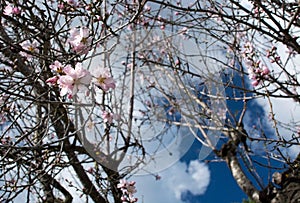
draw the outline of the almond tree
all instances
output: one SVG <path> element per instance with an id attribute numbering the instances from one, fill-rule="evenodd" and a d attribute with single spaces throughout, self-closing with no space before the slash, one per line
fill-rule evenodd
<path id="1" fill-rule="evenodd" d="M 299 198 L 299 155 L 290 156 L 292 149 L 298 153 L 299 135 L 296 121 L 285 123 L 275 116 L 273 99 L 280 98 L 299 102 L 296 58 L 300 52 L 298 34 L 299 4 L 277 0 L 269 2 L 253 1 L 145 1 L 134 0 L 130 1 L 40 0 L 6 0 L 1 4 L 0 29 L 1 70 L 0 74 L 1 133 L 1 196 L 4 201 L 11 201 L 19 197 L 26 198 L 28 202 L 34 201 L 47 202 L 72 202 L 75 190 L 83 198 L 97 202 L 136 202 L 134 183 L 124 179 L 134 174 L 156 173 L 157 164 L 162 156 L 172 161 L 161 167 L 165 168 L 184 153 L 195 138 L 203 144 L 198 158 L 210 161 L 224 161 L 240 188 L 255 202 L 296 202 Z M 269 119 L 260 114 L 253 123 L 247 123 L 245 117 L 253 112 L 250 105 L 263 98 L 268 103 Z M 270 175 L 265 179 L 259 168 L 266 168 Z M 67 178 L 64 174 L 74 174 L 74 178 Z M 215 153 L 215 158 L 206 158 L 211 153 Z"/>

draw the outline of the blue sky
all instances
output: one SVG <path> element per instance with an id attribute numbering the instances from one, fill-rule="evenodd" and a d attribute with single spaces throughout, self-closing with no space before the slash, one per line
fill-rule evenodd
<path id="1" fill-rule="evenodd" d="M 152 176 L 144 176 L 138 177 L 134 176 L 132 179 L 136 180 L 139 198 L 144 200 L 144 203 L 156 202 L 167 203 L 209 203 L 213 202 L 224 203 L 233 203 L 242 202 L 243 198 L 247 198 L 246 196 L 238 186 L 232 177 L 226 163 L 222 162 L 212 162 L 208 164 L 201 163 L 201 165 L 198 165 L 200 171 L 201 171 L 200 167 L 209 168 L 209 183 L 207 187 L 203 187 L 203 194 L 194 194 L 188 190 L 182 191 L 180 199 L 176 199 L 176 187 L 180 184 L 187 184 L 191 188 L 197 187 L 195 183 L 186 179 L 182 182 L 171 181 L 177 178 L 172 176 L 182 176 L 186 178 L 185 176 L 190 176 L 191 174 L 186 173 L 186 168 L 183 167 L 195 159 L 196 161 L 201 145 L 196 141 L 184 157 L 177 163 L 168 169 L 159 173 L 162 178 L 158 181 Z M 206 181 L 207 181 L 207 173 L 203 172 L 203 177 L 200 177 L 198 185 Z M 170 182 L 174 185 L 170 187 Z"/>
<path id="2" fill-rule="evenodd" d="M 190 194 L 187 198 L 188 202 L 198 203 L 209 202 L 222 202 L 226 203 L 233 202 L 241 202 L 242 199 L 246 197 L 233 179 L 231 174 L 225 162 L 212 162 L 208 164 L 210 170 L 211 176 L 210 183 L 205 194 L 200 196 L 192 196 Z M 199 148 L 199 143 L 196 143 L 191 149 L 189 153 L 185 156 L 188 158 L 189 156 L 194 158 L 194 154 Z"/>
<path id="3" fill-rule="evenodd" d="M 138 192 L 136 197 L 139 197 L 139 203 L 151 203 L 155 202 L 160 203 L 212 203 L 216 202 L 221 203 L 241 203 L 243 199 L 248 198 L 238 186 L 232 177 L 230 171 L 224 162 L 213 162 L 206 164 L 197 160 L 202 145 L 196 140 L 194 143 L 185 156 L 184 156 L 176 163 L 164 170 L 157 173 L 162 177 L 161 180 L 155 180 L 155 177 L 150 175 L 138 176 L 133 176 L 130 180 L 135 180 Z M 259 114 L 263 120 L 267 113 L 266 114 L 264 101 L 251 102 L 251 112 L 249 112 L 245 118 L 246 127 L 249 128 L 255 123 L 255 118 Z M 237 102 L 227 102 L 227 105 L 232 111 L 241 109 L 241 103 Z M 280 111 L 280 109 L 276 111 L 280 117 L 290 111 L 294 110 L 292 105 L 290 105 L 290 109 L 286 108 Z M 274 107 L 281 106 L 276 99 Z M 263 174 L 267 177 L 268 173 L 263 171 Z M 269 127 L 266 122 L 264 124 L 268 129 Z M 75 202 L 81 202 L 78 198 Z M 238 84 L 238 80 L 234 81 Z"/>
<path id="4" fill-rule="evenodd" d="M 155 180 L 155 176 L 134 176 L 130 179 L 137 181 L 138 196 L 140 200 L 139 202 L 151 203 L 155 202 L 162 203 L 181 203 L 185 202 L 196 203 L 208 203 L 212 202 L 225 203 L 234 203 L 241 202 L 246 196 L 236 183 L 231 174 L 225 162 L 213 162 L 206 164 L 197 160 L 201 144 L 195 140 L 195 142 L 184 157 L 167 169 L 157 173 L 162 177 L 161 180 Z M 265 101 L 259 100 L 260 101 L 251 103 L 251 107 L 252 111 L 247 114 L 245 121 L 247 124 L 246 128 L 250 129 L 253 124 L 258 120 L 253 119 L 259 115 L 265 120 Z M 287 123 L 288 123 L 287 119 L 293 116 L 289 113 L 292 111 L 296 112 L 291 105 L 290 108 L 275 109 L 277 117 L 286 119 Z M 241 108 L 241 103 L 235 102 L 227 103 L 228 107 L 232 110 Z M 280 100 L 274 100 L 274 108 L 282 106 L 289 106 L 286 101 Z M 264 171 L 261 173 L 267 176 L 267 172 Z M 237 80 L 234 81 L 238 84 Z"/>
<path id="5" fill-rule="evenodd" d="M 206 191 L 203 195 L 194 196 L 189 193 L 186 198 L 186 202 L 195 203 L 220 202 L 221 203 L 242 202 L 242 199 L 247 197 L 238 186 L 234 180 L 225 162 L 212 162 L 208 164 L 211 174 L 210 179 L 210 183 Z M 191 149 L 184 158 L 188 160 L 189 158 L 196 159 L 195 155 L 197 155 L 197 151 L 199 150 L 200 144 L 196 142 Z"/>
<path id="6" fill-rule="evenodd" d="M 202 146 L 196 139 L 194 143 L 187 153 L 180 159 L 180 161 L 169 168 L 159 173 L 158 174 L 163 178 L 157 182 L 153 176 L 133 177 L 137 182 L 138 196 L 144 203 L 158 202 L 165 203 L 212 203 L 216 202 L 221 203 L 241 203 L 247 197 L 234 180 L 225 162 L 211 162 L 206 164 L 198 160 L 198 156 Z M 255 101 L 250 103 L 251 110 L 247 114 L 244 121 L 245 127 L 249 129 L 252 125 L 257 124 L 254 117 L 260 116 L 262 120 L 266 118 L 265 107 L 260 103 Z M 232 112 L 241 110 L 242 106 L 242 102 L 227 102 L 227 106 Z M 269 171 L 260 167 L 257 167 L 259 174 L 264 177 L 264 184 L 266 184 L 267 178 L 270 174 Z M 197 168 L 198 172 L 191 173 L 190 167 L 191 163 L 195 165 L 195 161 L 198 163 Z M 261 124 L 265 127 L 264 132 L 272 134 L 270 127 L 267 122 Z M 255 159 L 267 164 L 265 160 L 259 156 L 256 156 Z M 196 174 L 200 177 L 196 180 L 188 178 Z M 238 85 L 241 81 L 235 78 L 235 84 Z M 208 159 L 214 159 L 214 155 L 211 153 Z M 227 95 L 231 94 L 227 88 Z"/>

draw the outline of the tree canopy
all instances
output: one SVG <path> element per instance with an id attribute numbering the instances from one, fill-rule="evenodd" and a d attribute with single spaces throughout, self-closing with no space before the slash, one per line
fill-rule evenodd
<path id="1" fill-rule="evenodd" d="M 201 143 L 199 158 L 204 161 L 224 161 L 238 185 L 253 202 L 297 202 L 300 198 L 299 118 L 295 115 L 287 115 L 284 119 L 277 116 L 278 100 L 297 106 L 300 102 L 298 74 L 300 48 L 299 39 L 299 20 L 300 4 L 296 1 L 253 1 L 241 0 L 217 1 L 113 0 L 3 0 L 0 6 L 0 117 L 1 126 L 0 161 L 1 200 L 9 202 L 22 195 L 27 202 L 72 202 L 74 198 L 70 188 L 80 192 L 82 197 L 95 202 L 137 202 L 135 182 L 126 179 L 135 174 L 149 174 L 156 175 L 159 170 L 166 169 L 180 159 L 195 140 Z M 60 179 L 60 174 L 67 173 L 74 174 L 74 180 Z M 264 177 L 261 168 L 268 172 L 268 178 Z"/>

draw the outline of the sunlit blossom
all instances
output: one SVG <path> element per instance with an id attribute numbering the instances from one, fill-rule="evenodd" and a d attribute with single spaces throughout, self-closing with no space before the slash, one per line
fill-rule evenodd
<path id="1" fill-rule="evenodd" d="M 93 79 L 94 84 L 99 87 L 104 91 L 106 92 L 107 91 L 110 89 L 115 89 L 116 85 L 115 81 L 112 77 L 109 71 L 109 69 L 105 68 L 99 68 L 101 69 L 97 69 L 93 75 L 94 78 Z"/>
<path id="2" fill-rule="evenodd" d="M 47 79 L 46 82 L 47 83 L 52 85 L 56 85 L 59 78 L 58 76 L 54 76 L 52 77 Z"/>
<path id="3" fill-rule="evenodd" d="M 64 2 L 73 7 L 76 7 L 80 4 L 75 0 L 64 0 Z"/>
<path id="4" fill-rule="evenodd" d="M 114 118 L 114 114 L 106 111 L 103 111 L 102 114 L 102 118 L 105 123 L 107 123 L 111 124 L 112 123 Z"/>
<path id="5" fill-rule="evenodd" d="M 70 37 L 68 40 L 68 41 L 72 48 L 72 50 L 79 54 L 87 54 L 91 48 L 91 42 L 92 40 L 90 36 L 89 35 L 89 29 L 84 27 L 79 27 L 81 28 L 74 28 L 70 30 Z"/>
<path id="6" fill-rule="evenodd" d="M 61 96 L 65 96 L 66 94 L 74 96 L 79 90 L 83 90 L 86 89 L 87 91 L 87 87 L 90 83 L 92 78 L 88 70 L 87 70 L 83 68 L 81 63 L 77 63 L 75 67 L 75 69 L 70 65 L 65 66 L 63 70 L 66 75 L 63 75 L 59 77 L 58 82 L 59 86 L 61 89 L 60 94 Z"/>
<path id="7" fill-rule="evenodd" d="M 136 182 L 135 181 L 131 181 L 129 182 L 126 180 L 122 179 L 117 186 L 117 188 L 118 188 L 122 191 L 123 195 L 122 194 L 121 200 L 124 202 L 128 202 L 133 203 L 138 201 L 138 200 L 135 196 L 134 198 L 134 193 L 138 192 L 137 191 L 135 185 Z"/>
<path id="8" fill-rule="evenodd" d="M 271 72 L 270 71 L 268 67 L 264 66 L 263 65 L 262 75 L 266 76 L 267 75 Z"/>
<path id="9" fill-rule="evenodd" d="M 38 49 L 39 43 L 35 40 L 33 41 L 27 40 L 23 42 L 20 45 L 25 51 L 20 52 L 20 54 L 28 59 L 31 59 L 32 57 L 33 56 L 29 53 L 38 53 Z"/>
<path id="10" fill-rule="evenodd" d="M 49 67 L 50 69 L 56 72 L 61 73 L 63 72 L 63 66 L 61 62 L 60 64 L 60 62 L 56 60 L 56 61 L 53 62 Z"/>
<path id="11" fill-rule="evenodd" d="M 261 60 L 259 60 L 252 43 L 250 42 L 246 42 L 244 46 L 243 57 L 245 66 L 248 70 L 249 79 L 251 80 L 251 85 L 255 87 L 262 83 L 262 81 L 269 78 L 270 71 L 268 67 L 262 64 Z M 274 54 L 273 53 L 275 49 L 272 48 L 272 50 L 267 51 L 267 57 L 269 57 Z"/>
<path id="12" fill-rule="evenodd" d="M 11 16 L 15 14 L 16 15 L 20 14 L 21 12 L 21 11 L 18 7 L 14 7 L 9 4 L 10 5 L 8 5 L 4 8 L 3 13 L 4 15 Z"/>

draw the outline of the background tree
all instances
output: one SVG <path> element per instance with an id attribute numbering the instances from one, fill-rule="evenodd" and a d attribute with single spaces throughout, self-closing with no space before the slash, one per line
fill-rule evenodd
<path id="1" fill-rule="evenodd" d="M 178 152 L 184 153 L 195 138 L 203 144 L 199 158 L 208 160 L 215 159 L 225 161 L 234 178 L 243 191 L 255 202 L 296 202 L 299 198 L 299 135 L 296 121 L 285 123 L 277 118 L 274 111 L 273 102 L 276 98 L 290 99 L 298 103 L 297 57 L 300 51 L 298 35 L 299 2 L 278 1 L 196 1 L 192 2 L 174 1 L 78 1 L 8 0 L 2 2 L 0 19 L 1 81 L 0 85 L 2 130 L 1 139 L 1 196 L 4 201 L 10 201 L 20 196 L 26 197 L 28 201 L 53 202 L 57 201 L 72 202 L 71 187 L 80 192 L 83 196 L 96 202 L 136 202 L 133 194 L 135 190 L 134 183 L 122 179 L 136 173 L 155 173 L 155 164 L 159 163 L 159 155 L 179 158 Z M 269 120 L 263 115 L 257 115 L 257 119 L 251 123 L 245 122 L 245 115 L 251 114 L 251 105 L 260 99 L 265 99 L 269 107 Z M 59 176 L 66 173 L 76 174 L 77 183 Z M 260 172 L 262 166 L 271 174 L 265 179 Z M 215 154 L 214 158 L 206 158 L 211 151 Z"/>

